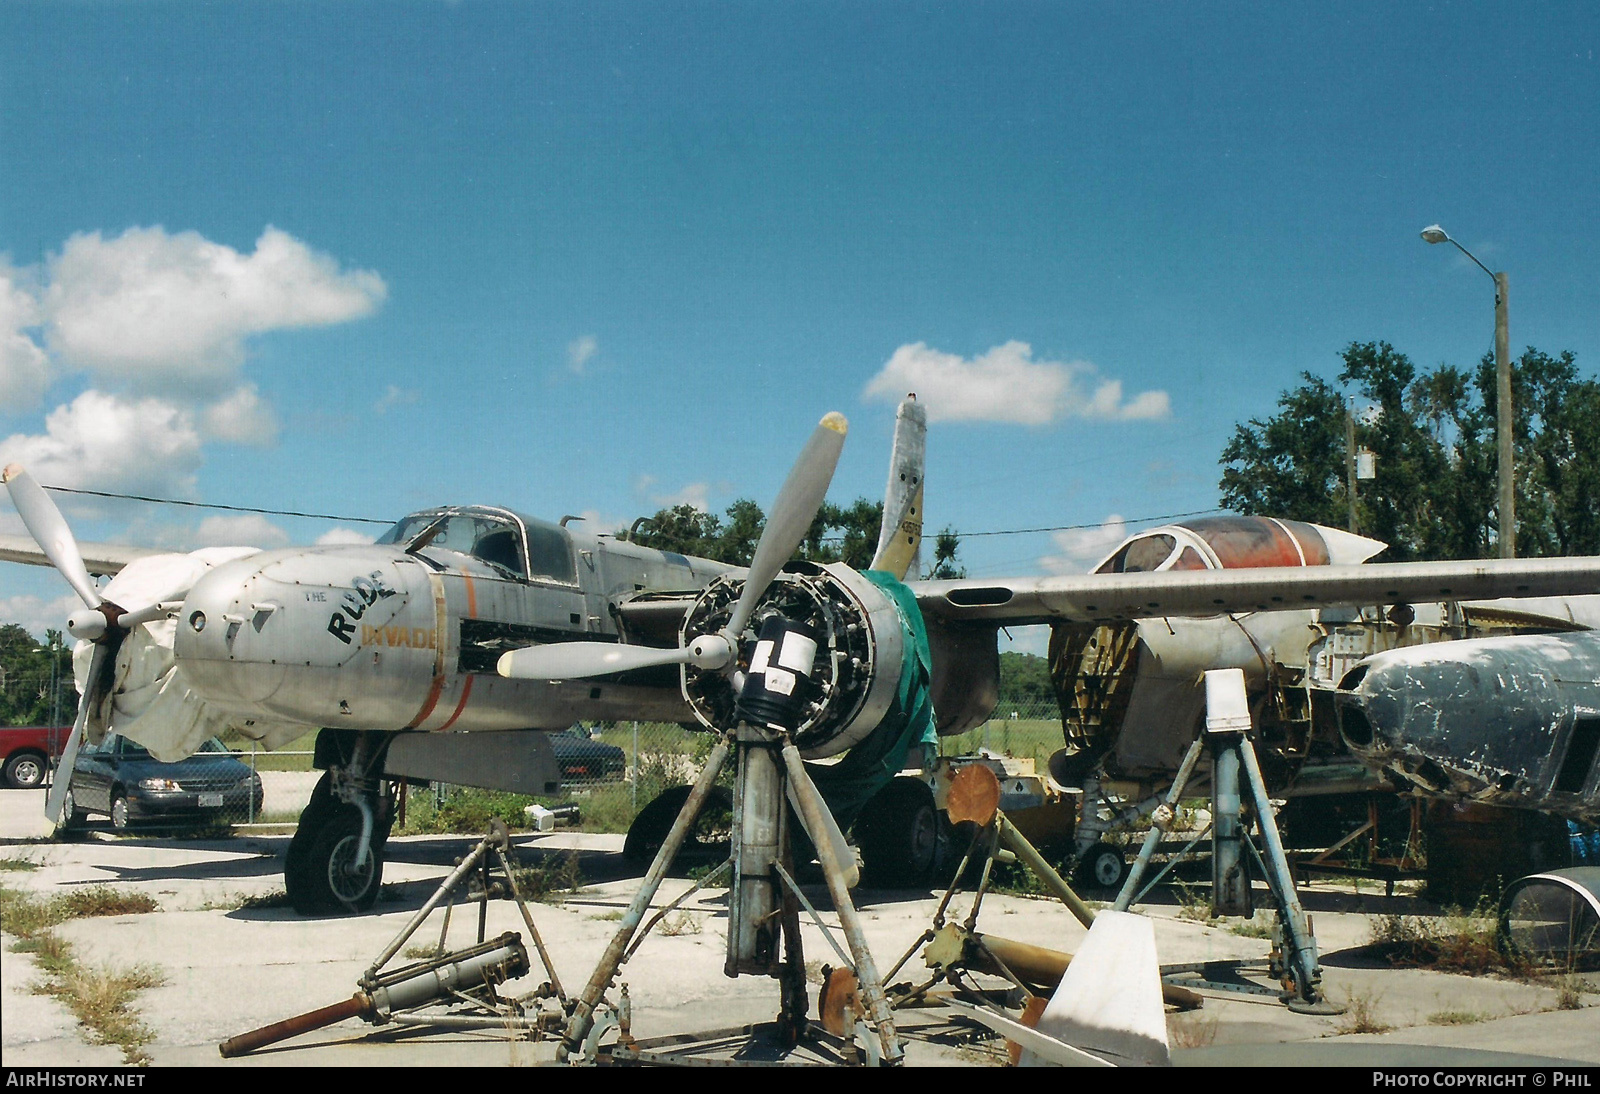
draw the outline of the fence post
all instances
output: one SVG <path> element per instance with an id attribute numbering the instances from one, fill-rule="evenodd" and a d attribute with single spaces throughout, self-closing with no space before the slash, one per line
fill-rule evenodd
<path id="1" fill-rule="evenodd" d="M 252 741 L 251 746 L 249 767 L 252 775 L 252 782 L 247 809 L 247 823 L 254 824 L 256 819 L 254 809 L 254 783 L 260 778 L 256 766 L 257 742 Z"/>
<path id="2" fill-rule="evenodd" d="M 638 786 L 641 770 L 639 755 L 639 724 L 635 720 L 632 724 L 632 734 L 633 762 L 634 770 L 631 782 L 631 806 L 636 814 L 638 808 Z"/>

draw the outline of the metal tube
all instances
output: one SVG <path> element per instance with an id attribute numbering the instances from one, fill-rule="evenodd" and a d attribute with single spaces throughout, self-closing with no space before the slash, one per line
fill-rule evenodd
<path id="1" fill-rule="evenodd" d="M 562 1004 L 566 1003 L 566 995 L 552 961 L 518 888 L 508 860 L 502 848 L 497 845 L 493 849 L 505 874 L 509 888 L 551 984 Z"/>
<path id="2" fill-rule="evenodd" d="M 362 978 L 363 983 L 373 980 L 379 971 L 400 949 L 432 911 L 449 895 L 460 881 L 476 867 L 478 861 L 488 850 L 488 840 L 483 840 L 470 852 L 416 913 L 396 937 L 367 969 Z"/>
<path id="3" fill-rule="evenodd" d="M 1131 906 L 1139 882 L 1164 832 L 1160 825 L 1153 823 L 1136 859 L 1113 906 L 1114 910 L 1125 911 Z M 1191 744 L 1166 796 L 1164 805 L 1170 810 L 1174 808 L 1180 798 L 1202 750 L 1202 739 L 1198 736 Z"/>
<path id="4" fill-rule="evenodd" d="M 1075 892 L 1002 812 L 996 812 L 1002 840 L 1035 874 L 1055 896 L 1063 902 L 1084 927 L 1092 926 L 1096 913 Z"/>
<path id="5" fill-rule="evenodd" d="M 1282 917 L 1294 952 L 1291 958 L 1296 982 L 1303 999 L 1313 1002 L 1320 1000 L 1320 970 L 1317 962 L 1315 941 L 1297 895 L 1274 819 L 1262 776 L 1252 747 L 1245 741 L 1239 750 L 1257 813 L 1261 833 L 1268 852 L 1264 864 L 1274 891 L 1283 906 Z"/>
<path id="6" fill-rule="evenodd" d="M 900 1063 L 903 1054 L 893 1022 L 892 1012 L 867 944 L 861 922 L 852 902 L 831 839 L 816 839 L 816 850 L 835 908 L 855 962 L 855 971 L 867 1004 L 869 1015 L 878 1032 L 884 1063 L 894 1065 Z M 794 792 L 809 831 L 820 834 L 827 831 L 823 813 L 826 807 L 805 769 L 797 747 L 785 736 L 782 754 Z"/>
<path id="7" fill-rule="evenodd" d="M 572 1052 L 580 1050 L 592 1024 L 593 1013 L 614 976 L 626 950 L 666 872 L 708 797 L 729 752 L 729 738 L 723 737 L 713 749 L 702 772 L 641 884 L 640 888 L 573 1010 L 562 1042 L 557 1051 L 558 1061 L 565 1062 Z"/>

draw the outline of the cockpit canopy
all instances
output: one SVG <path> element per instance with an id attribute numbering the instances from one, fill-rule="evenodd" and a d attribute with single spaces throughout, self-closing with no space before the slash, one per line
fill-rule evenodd
<path id="1" fill-rule="evenodd" d="M 1229 515 L 1196 519 L 1157 528 L 1131 537 L 1094 569 L 1094 573 L 1127 573 L 1178 570 L 1208 570 L 1262 567 L 1358 564 L 1367 560 L 1387 546 L 1379 541 L 1318 525 L 1274 518 Z"/>
<path id="2" fill-rule="evenodd" d="M 507 577 L 519 580 L 542 580 L 576 584 L 576 572 L 569 540 L 564 530 L 508 510 L 477 506 L 440 508 L 418 512 L 401 519 L 376 542 L 404 546 L 436 558 L 440 552 L 452 552 L 484 561 Z"/>

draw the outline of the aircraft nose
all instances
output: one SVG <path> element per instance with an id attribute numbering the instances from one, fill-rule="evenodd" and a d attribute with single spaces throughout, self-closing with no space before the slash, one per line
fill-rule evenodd
<path id="1" fill-rule="evenodd" d="M 254 703 L 270 698 L 283 683 L 286 659 L 262 654 L 245 636 L 259 636 L 283 606 L 257 596 L 262 567 L 253 557 L 220 566 L 196 580 L 178 615 L 175 654 L 193 681 L 209 699 L 221 702 Z"/>

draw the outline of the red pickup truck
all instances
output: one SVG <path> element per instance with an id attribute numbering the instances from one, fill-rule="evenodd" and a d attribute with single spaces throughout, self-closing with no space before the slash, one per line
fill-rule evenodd
<path id="1" fill-rule="evenodd" d="M 51 764 L 58 759 L 72 730 L 68 727 L 0 727 L 0 756 L 4 757 L 0 772 L 0 781 L 6 787 L 27 789 L 43 785 Z"/>

